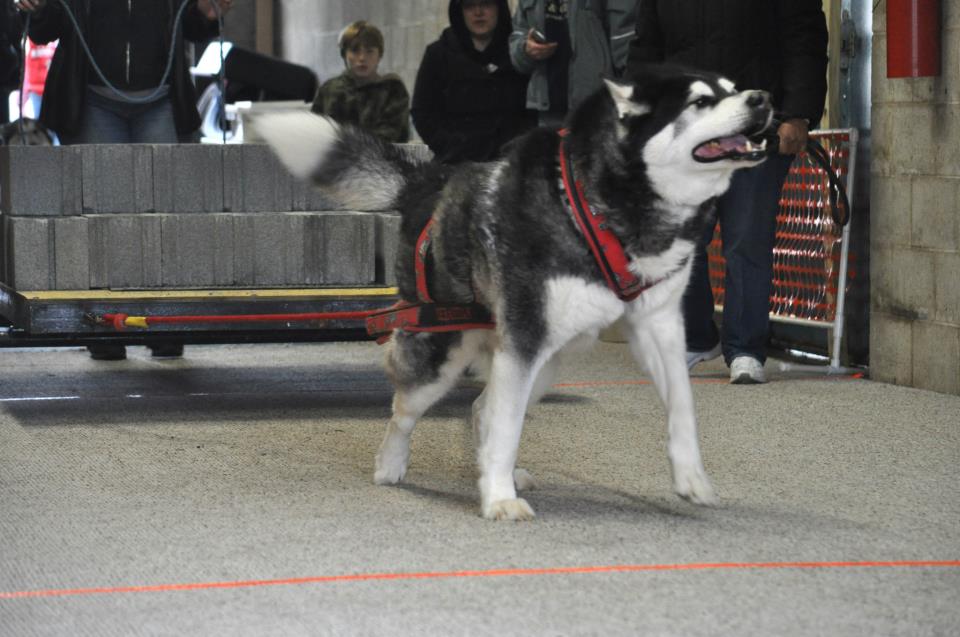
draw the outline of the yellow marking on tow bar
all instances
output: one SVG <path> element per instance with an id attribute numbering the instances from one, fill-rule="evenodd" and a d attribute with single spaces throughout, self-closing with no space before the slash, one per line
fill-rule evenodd
<path id="1" fill-rule="evenodd" d="M 147 318 L 142 316 L 128 316 L 124 321 L 124 325 L 127 327 L 134 327 L 147 328 L 149 327 Z"/>

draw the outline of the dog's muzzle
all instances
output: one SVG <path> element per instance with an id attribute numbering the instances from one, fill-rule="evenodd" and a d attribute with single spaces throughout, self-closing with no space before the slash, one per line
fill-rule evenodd
<path id="1" fill-rule="evenodd" d="M 697 146 L 692 154 L 694 160 L 701 163 L 711 163 L 719 161 L 761 161 L 769 155 L 766 133 L 770 128 L 773 120 L 773 110 L 769 93 L 757 90 L 749 92 L 745 104 L 752 112 L 742 131 L 733 135 L 711 139 Z"/>

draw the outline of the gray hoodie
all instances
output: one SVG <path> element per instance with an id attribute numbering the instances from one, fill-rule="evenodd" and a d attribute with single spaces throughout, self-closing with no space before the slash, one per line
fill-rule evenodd
<path id="1" fill-rule="evenodd" d="M 569 106 L 571 110 L 602 85 L 601 76 L 619 76 L 625 67 L 630 41 L 634 34 L 635 17 L 638 0 L 568 0 L 569 7 L 567 19 L 572 51 L 569 73 Z M 533 60 L 525 53 L 525 41 L 530 28 L 545 29 L 545 0 L 519 0 L 513 18 L 513 30 L 510 36 L 510 54 L 513 65 L 519 72 L 530 75 L 527 93 L 527 108 L 540 111 L 550 110 L 546 63 Z"/>

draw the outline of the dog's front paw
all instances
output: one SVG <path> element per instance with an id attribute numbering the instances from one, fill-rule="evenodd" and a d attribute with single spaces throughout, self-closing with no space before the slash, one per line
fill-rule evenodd
<path id="1" fill-rule="evenodd" d="M 691 467 L 674 470 L 674 490 L 681 497 L 699 505 L 716 505 L 719 501 L 709 478 L 702 467 Z"/>
<path id="2" fill-rule="evenodd" d="M 503 520 L 526 521 L 531 520 L 535 517 L 535 513 L 528 503 L 523 498 L 515 498 L 496 501 L 485 506 L 482 513 L 484 518 L 494 520 Z"/>
<path id="3" fill-rule="evenodd" d="M 387 453 L 382 449 L 377 455 L 375 461 L 375 467 L 374 482 L 379 485 L 390 485 L 399 483 L 404 477 L 408 466 L 409 454 L 397 453 Z"/>

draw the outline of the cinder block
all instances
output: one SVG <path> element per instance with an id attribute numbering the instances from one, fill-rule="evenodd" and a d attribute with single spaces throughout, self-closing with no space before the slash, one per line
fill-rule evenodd
<path id="1" fill-rule="evenodd" d="M 893 145 L 889 159 L 890 167 L 894 174 L 925 175 L 934 174 L 937 161 L 937 153 L 931 153 L 929 149 L 938 148 L 939 143 L 947 141 L 940 139 L 942 125 L 938 123 L 937 108 L 931 104 L 917 104 L 915 105 L 898 105 L 890 106 L 891 136 L 890 141 Z"/>
<path id="2" fill-rule="evenodd" d="M 88 219 L 81 216 L 75 217 L 65 217 L 53 219 L 54 250 L 53 254 L 54 266 L 55 289 L 62 290 L 87 290 L 90 285 Z"/>
<path id="3" fill-rule="evenodd" d="M 377 214 L 376 219 L 376 263 L 376 282 L 391 286 L 395 286 L 397 282 L 396 273 L 397 245 L 399 238 L 401 219 L 400 215 Z"/>
<path id="4" fill-rule="evenodd" d="M 154 210 L 153 163 L 153 154 L 151 145 L 127 144 L 110 144 L 106 145 L 86 145 L 79 147 L 83 160 L 83 211 L 92 214 L 102 214 L 106 213 L 125 214 L 150 212 Z"/>
<path id="5" fill-rule="evenodd" d="M 955 101 L 949 104 L 938 106 L 934 151 L 936 159 L 936 174 L 956 177 L 960 176 L 960 145 L 955 141 L 960 138 L 960 104 Z"/>
<path id="6" fill-rule="evenodd" d="M 291 246 L 286 245 L 287 234 L 285 231 L 288 220 L 281 214 L 262 214 L 260 215 L 251 215 L 253 224 L 253 245 L 254 283 L 258 286 L 283 286 L 286 282 L 286 252 Z"/>
<path id="7" fill-rule="evenodd" d="M 161 262 L 162 282 L 164 286 L 176 288 L 209 286 L 213 284 L 215 229 L 215 221 L 210 215 L 166 214 L 161 216 Z"/>
<path id="8" fill-rule="evenodd" d="M 960 327 L 923 322 L 915 322 L 913 326 L 913 387 L 951 394 L 960 394 L 960 377 L 957 373 L 957 362 L 960 358 Z"/>
<path id="9" fill-rule="evenodd" d="M 7 255 L 7 270 L 10 285 L 19 291 L 42 290 L 53 290 L 55 281 L 52 265 L 53 240 L 51 219 L 47 218 L 9 217 L 5 218 L 9 251 Z"/>
<path id="10" fill-rule="evenodd" d="M 939 322 L 946 323 L 956 326 L 960 326 L 960 252 L 942 253 L 934 255 L 935 305 L 934 320 Z"/>
<path id="11" fill-rule="evenodd" d="M 240 144 L 223 146 L 224 196 L 224 210 L 236 212 L 288 212 L 293 210 L 293 178 L 266 145 L 256 144 Z"/>
<path id="12" fill-rule="evenodd" d="M 874 174 L 870 182 L 871 189 L 870 230 L 871 246 L 883 246 L 887 247 L 898 246 L 905 247 L 911 245 L 911 177 L 886 176 Z"/>
<path id="13" fill-rule="evenodd" d="M 316 242 L 312 257 L 313 266 L 323 271 L 319 283 L 337 285 L 365 285 L 374 283 L 376 278 L 376 220 L 374 216 L 366 213 L 335 213 L 317 216 L 320 221 L 318 229 L 319 236 L 311 239 Z"/>
<path id="14" fill-rule="evenodd" d="M 236 275 L 236 253 L 234 241 L 234 226 L 237 215 L 221 214 L 185 214 L 163 215 L 162 233 L 163 263 L 163 284 L 169 287 L 226 287 L 250 282 L 239 281 Z"/>
<path id="15" fill-rule="evenodd" d="M 161 212 L 174 213 L 197 212 L 220 212 L 224 209 L 223 172 L 223 151 L 220 145 L 188 144 L 156 145 L 152 146 L 154 170 L 154 197 L 156 209 Z"/>
<path id="16" fill-rule="evenodd" d="M 234 252 L 233 263 L 233 277 L 236 285 L 246 287 L 256 285 L 256 240 L 255 215 L 241 214 L 231 214 L 233 238 L 232 244 Z"/>
<path id="17" fill-rule="evenodd" d="M 6 214 L 16 216 L 46 216 L 77 215 L 81 213 L 80 186 L 81 173 L 79 151 L 73 147 L 27 146 L 0 146 L 0 210 Z"/>
<path id="18" fill-rule="evenodd" d="M 234 215 L 225 214 L 210 215 L 215 221 L 213 245 L 214 252 L 213 275 L 213 284 L 217 286 L 234 286 L 238 284 L 236 273 L 236 253 L 234 241 Z"/>
<path id="19" fill-rule="evenodd" d="M 872 380 L 902 385 L 913 385 L 913 340 L 912 331 L 913 321 L 881 312 L 872 312 L 870 324 L 870 375 Z"/>
<path id="20" fill-rule="evenodd" d="M 871 255 L 871 303 L 874 310 L 910 319 L 929 320 L 934 313 L 934 270 L 933 253 L 925 251 L 896 248 L 877 248 Z"/>
<path id="21" fill-rule="evenodd" d="M 960 250 L 960 237 L 958 237 L 957 208 L 960 197 L 960 177 L 952 178 L 930 177 L 919 176 L 912 179 L 912 243 L 916 247 L 955 251 Z"/>
<path id="22" fill-rule="evenodd" d="M 88 222 L 90 245 L 90 272 L 91 288 L 135 289 L 160 287 L 162 283 L 161 256 L 161 215 L 89 215 Z"/>

